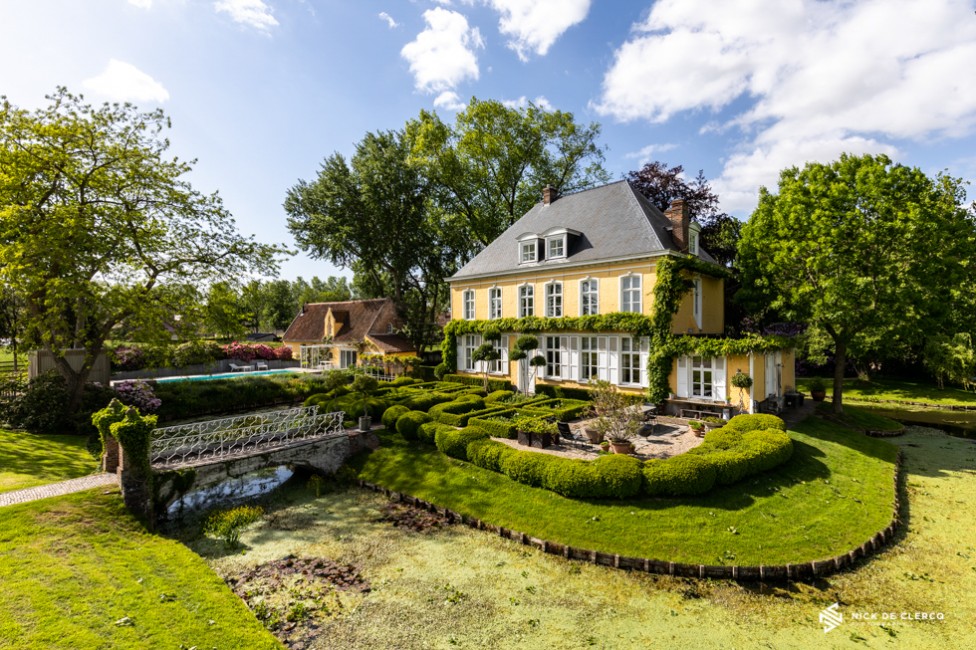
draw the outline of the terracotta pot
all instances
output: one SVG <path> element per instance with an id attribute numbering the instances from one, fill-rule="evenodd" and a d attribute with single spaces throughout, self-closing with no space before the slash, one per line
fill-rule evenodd
<path id="1" fill-rule="evenodd" d="M 614 454 L 629 454 L 633 453 L 634 449 L 633 443 L 629 442 L 617 442 L 611 441 L 610 446 Z"/>
<path id="2" fill-rule="evenodd" d="M 811 399 L 815 401 L 820 402 L 824 401 L 826 396 L 826 390 L 821 391 L 817 391 L 811 390 Z"/>
<path id="3" fill-rule="evenodd" d="M 590 428 L 583 429 L 590 443 L 597 444 L 603 441 L 603 437 L 600 433 L 595 430 Z"/>

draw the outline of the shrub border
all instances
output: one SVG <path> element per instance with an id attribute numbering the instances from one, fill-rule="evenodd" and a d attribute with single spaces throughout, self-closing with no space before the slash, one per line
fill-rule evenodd
<path id="1" fill-rule="evenodd" d="M 701 579 L 726 579 L 738 582 L 764 582 L 809 581 L 855 568 L 859 560 L 875 556 L 895 541 L 902 524 L 902 503 L 900 497 L 904 484 L 903 453 L 899 448 L 895 463 L 894 484 L 895 492 L 892 517 L 888 525 L 862 544 L 847 552 L 827 559 L 781 565 L 766 565 L 750 566 L 689 564 L 614 554 L 579 548 L 530 536 L 525 533 L 487 523 L 481 520 L 406 494 L 390 490 L 363 480 L 357 481 L 360 486 L 383 494 L 392 500 L 409 504 L 442 515 L 451 523 L 461 523 L 478 530 L 483 530 L 525 545 L 537 547 L 544 553 L 561 556 L 569 560 L 585 561 L 597 565 L 656 574 Z"/>

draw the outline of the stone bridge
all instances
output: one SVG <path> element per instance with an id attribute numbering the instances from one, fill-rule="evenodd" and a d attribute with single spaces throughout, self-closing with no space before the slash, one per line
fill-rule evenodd
<path id="1" fill-rule="evenodd" d="M 150 459 L 134 458 L 115 441 L 107 441 L 102 461 L 105 471 L 118 473 L 125 503 L 151 522 L 164 517 L 170 505 L 191 490 L 198 490 L 269 467 L 288 466 L 292 468 L 303 467 L 322 474 L 333 474 L 355 453 L 378 444 L 375 434 L 343 429 L 343 412 L 320 414 L 314 406 L 265 412 L 156 429 L 152 434 L 148 452 Z"/>

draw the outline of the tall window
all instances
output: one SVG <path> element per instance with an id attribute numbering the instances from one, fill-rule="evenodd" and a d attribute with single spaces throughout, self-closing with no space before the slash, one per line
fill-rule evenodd
<path id="1" fill-rule="evenodd" d="M 639 385 L 641 380 L 640 344 L 638 339 L 627 337 L 622 337 L 620 342 L 621 346 L 620 369 L 620 383 Z"/>
<path id="2" fill-rule="evenodd" d="M 340 367 L 344 368 L 355 367 L 357 359 L 357 354 L 355 350 L 340 350 Z"/>
<path id="3" fill-rule="evenodd" d="M 507 374 L 507 362 L 508 358 L 507 337 L 502 338 L 489 341 L 492 345 L 499 356 L 498 360 L 488 362 L 488 372 L 494 374 Z"/>
<path id="4" fill-rule="evenodd" d="M 520 263 L 528 263 L 537 261 L 537 242 L 534 238 L 533 240 L 520 243 Z"/>
<path id="5" fill-rule="evenodd" d="M 641 304 L 641 276 L 634 274 L 621 276 L 620 280 L 621 294 L 621 312 L 635 312 L 640 313 L 642 309 Z"/>
<path id="6" fill-rule="evenodd" d="M 696 324 L 699 329 L 702 325 L 702 280 L 699 278 L 695 278 L 693 282 L 693 313 Z"/>
<path id="7" fill-rule="evenodd" d="M 519 286 L 519 316 L 520 318 L 534 315 L 534 286 L 530 284 Z"/>
<path id="8" fill-rule="evenodd" d="M 580 315 L 594 315 L 599 313 L 598 300 L 598 281 L 595 279 L 587 279 L 580 282 Z"/>
<path id="9" fill-rule="evenodd" d="M 547 239 L 547 259 L 561 258 L 566 256 L 565 243 L 565 236 L 560 236 Z"/>
<path id="10" fill-rule="evenodd" d="M 547 317 L 555 318 L 563 316 L 562 301 L 562 283 L 558 282 L 553 282 L 545 285 L 545 311 Z"/>
<path id="11" fill-rule="evenodd" d="M 467 371 L 477 371 L 476 363 L 473 357 L 475 349 L 480 345 L 480 335 L 469 334 L 462 337 L 462 359 L 463 369 Z"/>
<path id="12" fill-rule="evenodd" d="M 699 229 L 695 223 L 689 229 L 689 254 L 698 256 L 699 236 Z"/>
<path id="13" fill-rule="evenodd" d="M 562 350 L 560 346 L 560 337 L 556 336 L 545 337 L 546 362 L 546 377 L 560 378 L 562 375 Z"/>
<path id="14" fill-rule="evenodd" d="M 693 397 L 713 398 L 713 373 L 712 358 L 696 356 L 692 358 L 692 380 L 691 393 Z"/>
<path id="15" fill-rule="evenodd" d="M 468 320 L 473 320 L 475 317 L 475 294 L 474 290 L 465 290 L 463 293 L 463 319 Z"/>
<path id="16" fill-rule="evenodd" d="M 502 289 L 497 287 L 489 289 L 488 296 L 489 294 L 489 319 L 497 319 L 502 317 Z"/>
<path id="17" fill-rule="evenodd" d="M 598 337 L 581 337 L 580 342 L 580 381 L 587 381 L 598 378 L 599 359 L 598 348 Z"/>

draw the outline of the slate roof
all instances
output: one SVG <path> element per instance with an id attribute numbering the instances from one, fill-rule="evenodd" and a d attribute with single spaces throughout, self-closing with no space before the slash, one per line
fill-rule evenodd
<path id="1" fill-rule="evenodd" d="M 411 351 L 415 349 L 402 337 L 389 333 L 391 324 L 395 329 L 400 325 L 393 302 L 387 298 L 315 303 L 308 303 L 295 318 L 282 337 L 283 341 L 294 342 L 321 343 L 325 336 L 325 317 L 331 309 L 337 324 L 343 324 L 338 334 L 334 339 L 334 343 L 357 343 L 369 336 L 384 352 Z M 402 347 L 405 341 L 408 347 Z"/>
<path id="2" fill-rule="evenodd" d="M 671 222 L 660 210 L 630 186 L 625 180 L 562 196 L 545 206 L 542 200 L 449 279 L 454 280 L 528 271 L 609 260 L 655 256 L 678 250 L 670 234 Z M 525 264 L 518 264 L 518 238 L 526 233 L 542 233 L 559 227 L 581 232 L 580 237 L 570 237 L 568 257 Z M 701 259 L 714 262 L 710 255 L 700 249 Z"/>

